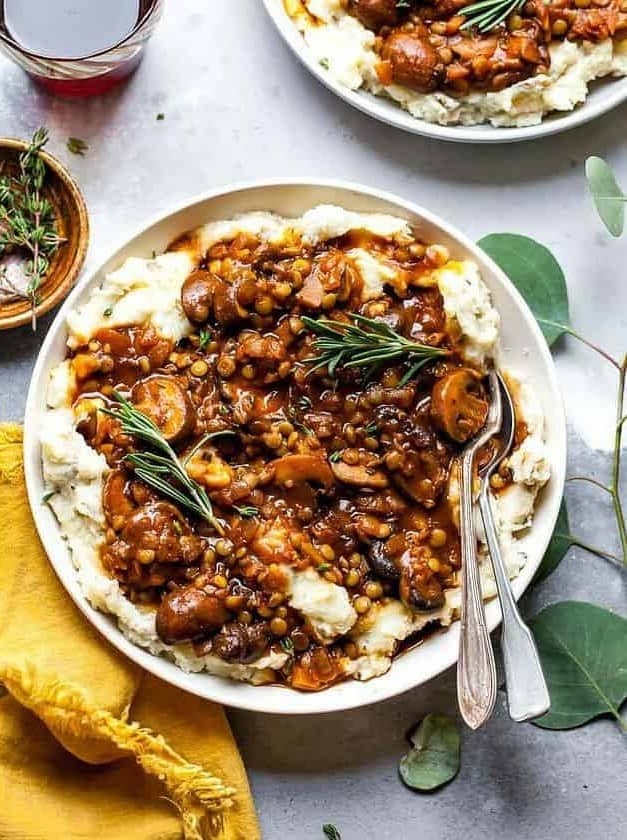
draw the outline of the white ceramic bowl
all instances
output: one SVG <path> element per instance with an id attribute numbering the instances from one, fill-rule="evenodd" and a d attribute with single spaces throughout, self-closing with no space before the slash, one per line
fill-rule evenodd
<path id="1" fill-rule="evenodd" d="M 287 216 L 297 216 L 318 203 L 336 203 L 354 211 L 392 213 L 408 219 L 424 240 L 446 244 L 455 257 L 476 260 L 502 318 L 502 364 L 526 376 L 533 384 L 547 416 L 546 433 L 552 460 L 553 477 L 539 498 L 533 528 L 520 540 L 530 559 L 513 585 L 517 598 L 531 582 L 553 531 L 563 491 L 566 455 L 565 420 L 553 362 L 546 344 L 532 314 L 515 288 L 497 266 L 465 236 L 423 208 L 386 193 L 346 182 L 306 180 L 247 184 L 218 189 L 195 199 L 150 223 L 115 250 L 99 269 L 79 283 L 58 314 L 45 339 L 32 376 L 25 416 L 25 468 L 30 504 L 41 540 L 54 568 L 70 596 L 93 625 L 117 648 L 151 673 L 191 693 L 232 706 L 264 712 L 302 714 L 334 711 L 370 704 L 398 694 L 433 678 L 456 661 L 459 636 L 457 622 L 446 632 L 437 633 L 396 660 L 387 674 L 367 682 L 347 681 L 319 693 L 301 693 L 277 686 L 257 687 L 206 674 L 187 674 L 166 659 L 155 656 L 127 641 L 111 617 L 91 608 L 78 587 L 69 553 L 53 514 L 41 501 L 44 490 L 39 439 L 49 371 L 65 357 L 66 313 L 87 297 L 99 278 L 130 256 L 150 257 L 152 250 L 161 251 L 179 234 L 202 224 L 251 210 L 268 210 Z M 491 629 L 497 626 L 501 614 L 496 600 L 487 605 L 487 618 Z"/>
<path id="2" fill-rule="evenodd" d="M 627 77 L 620 79 L 607 78 L 592 83 L 586 102 L 570 112 L 557 112 L 544 118 L 541 124 L 525 127 L 494 127 L 488 124 L 472 126 L 445 126 L 428 122 L 414 117 L 394 102 L 362 90 L 353 91 L 341 84 L 322 68 L 307 46 L 301 34 L 285 11 L 284 0 L 263 0 L 267 11 L 284 40 L 300 60 L 316 78 L 343 100 L 359 110 L 381 121 L 409 132 L 437 139 L 468 143 L 498 143 L 522 141 L 555 134 L 583 124 L 607 112 L 627 100 Z"/>

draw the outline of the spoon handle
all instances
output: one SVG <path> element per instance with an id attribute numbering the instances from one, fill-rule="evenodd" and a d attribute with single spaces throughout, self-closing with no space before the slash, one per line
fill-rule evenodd
<path id="1" fill-rule="evenodd" d="M 534 639 L 529 629 L 520 616 L 513 594 L 505 565 L 502 557 L 489 499 L 488 482 L 484 480 L 479 498 L 479 505 L 489 551 L 491 556 L 502 613 L 502 632 L 501 643 L 505 669 L 509 711 L 510 717 L 514 720 L 520 722 L 535 718 L 545 713 L 550 708 L 550 698 Z"/>
<path id="2" fill-rule="evenodd" d="M 460 642 L 457 670 L 457 689 L 459 709 L 463 718 L 469 727 L 476 730 L 491 716 L 496 702 L 497 686 L 495 659 L 487 627 L 481 590 L 473 507 L 472 489 L 474 452 L 469 451 L 462 457 L 460 492 L 461 524 L 461 548 L 462 560 Z"/>

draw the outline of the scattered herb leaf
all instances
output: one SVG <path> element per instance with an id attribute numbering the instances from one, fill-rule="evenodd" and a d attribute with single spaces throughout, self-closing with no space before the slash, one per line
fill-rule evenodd
<path id="1" fill-rule="evenodd" d="M 280 641 L 280 645 L 285 652 L 293 656 L 294 650 L 294 646 L 292 640 L 289 638 L 283 637 Z"/>
<path id="2" fill-rule="evenodd" d="M 67 141 L 66 146 L 68 150 L 73 154 L 81 156 L 85 156 L 85 154 L 89 147 L 87 143 L 83 140 L 79 138 L 75 137 L 70 137 Z"/>
<path id="3" fill-rule="evenodd" d="M 312 401 L 307 395 L 303 395 L 298 399 L 297 404 L 298 408 L 302 411 L 306 411 L 312 407 Z"/>
<path id="4" fill-rule="evenodd" d="M 503 233 L 489 235 L 479 240 L 478 244 L 501 268 L 520 292 L 536 318 L 549 345 L 553 344 L 560 336 L 569 331 L 570 321 L 567 289 L 563 271 L 552 253 L 544 246 L 528 237 L 516 234 Z"/>
<path id="5" fill-rule="evenodd" d="M 255 506 L 251 505 L 246 505 L 240 506 L 234 505 L 233 507 L 236 512 L 243 518 L 251 519 L 257 517 L 259 514 L 259 508 Z"/>
<path id="6" fill-rule="evenodd" d="M 322 562 L 324 563 L 320 563 L 317 567 L 317 571 L 321 573 L 328 571 L 332 568 L 331 564 L 330 563 Z"/>
<path id="7" fill-rule="evenodd" d="M 103 311 L 103 316 L 105 317 L 109 317 L 111 316 L 113 312 L 113 307 L 111 306 L 107 306 Z"/>
<path id="8" fill-rule="evenodd" d="M 378 431 L 378 427 L 376 422 L 370 422 L 364 429 L 364 433 L 366 437 L 375 435 Z"/>
<path id="9" fill-rule="evenodd" d="M 156 116 L 156 120 L 159 121 L 163 121 L 165 118 L 165 114 L 161 112 L 159 112 Z"/>
<path id="10" fill-rule="evenodd" d="M 320 66 L 324 68 L 322 69 L 329 70 L 330 65 L 328 58 L 321 58 L 319 62 Z"/>
<path id="11" fill-rule="evenodd" d="M 212 334 L 210 330 L 202 329 L 199 334 L 199 343 L 198 347 L 200 350 L 204 350 L 210 342 Z"/>
<path id="12" fill-rule="evenodd" d="M 50 499 L 56 495 L 58 491 L 54 490 L 47 490 L 42 496 L 41 503 L 43 504 L 47 504 L 50 500 Z"/>
<path id="13" fill-rule="evenodd" d="M 554 531 L 550 542 L 534 578 L 534 582 L 539 582 L 543 580 L 553 573 L 574 543 L 574 540 L 570 533 L 570 527 L 567 508 L 565 499 L 563 499 L 560 508 Z"/>
<path id="14" fill-rule="evenodd" d="M 625 205 L 627 198 L 618 184 L 610 166 L 600 157 L 593 156 L 586 159 L 585 172 L 588 186 L 598 213 L 605 226 L 612 236 L 618 237 L 623 233 L 625 222 Z"/>
<path id="15" fill-rule="evenodd" d="M 425 791 L 434 790 L 449 782 L 457 775 L 460 765 L 460 738 L 453 720 L 446 715 L 438 714 L 428 714 L 416 728 L 409 738 L 412 748 L 400 761 L 399 772 L 402 780 L 409 788 Z"/>
<path id="16" fill-rule="evenodd" d="M 330 453 L 328 457 L 328 460 L 333 463 L 338 463 L 342 459 L 343 449 L 339 449 L 341 450 L 336 450 Z"/>
<path id="17" fill-rule="evenodd" d="M 323 832 L 328 840 L 341 840 L 341 835 L 338 829 L 332 824 L 324 824 L 322 827 Z"/>
<path id="18" fill-rule="evenodd" d="M 548 713 L 533 723 L 538 726 L 549 729 L 570 729 L 581 725 L 601 715 L 610 714 L 618 721 L 623 731 L 627 731 L 627 724 L 621 720 L 619 709 L 627 697 L 627 619 L 590 603 L 567 601 L 549 606 L 531 620 L 530 625 L 536 640 L 551 698 L 551 707 Z"/>

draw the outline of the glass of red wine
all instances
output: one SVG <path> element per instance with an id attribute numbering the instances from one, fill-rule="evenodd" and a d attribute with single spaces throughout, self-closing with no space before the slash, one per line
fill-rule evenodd
<path id="1" fill-rule="evenodd" d="M 0 0 L 0 47 L 36 81 L 52 93 L 70 97 L 88 96 L 105 93 L 128 77 L 138 66 L 146 43 L 152 34 L 162 12 L 163 0 Z"/>

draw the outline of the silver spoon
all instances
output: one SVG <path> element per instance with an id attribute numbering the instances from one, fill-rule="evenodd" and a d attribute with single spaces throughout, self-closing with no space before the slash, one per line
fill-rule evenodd
<path id="1" fill-rule="evenodd" d="M 489 485 L 491 476 L 512 447 L 515 431 L 515 411 L 511 397 L 503 379 L 494 370 L 489 373 L 490 413 L 486 427 L 493 419 L 500 431 L 500 445 L 495 451 L 490 462 L 480 471 L 481 485 L 479 505 L 488 547 L 492 562 L 502 614 L 502 630 L 501 643 L 505 669 L 509 711 L 510 717 L 516 721 L 524 721 L 543 715 L 550 708 L 550 698 L 537 650 L 532 634 L 520 616 L 500 549 L 489 498 Z"/>
<path id="2" fill-rule="evenodd" d="M 461 604 L 459 653 L 457 665 L 457 693 L 460 712 L 467 725 L 476 730 L 488 720 L 494 709 L 497 693 L 497 680 L 495 660 L 486 620 L 481 588 L 473 504 L 473 466 L 476 453 L 500 429 L 491 403 L 487 420 L 479 435 L 468 443 L 462 454 L 460 490 L 461 572 Z"/>

